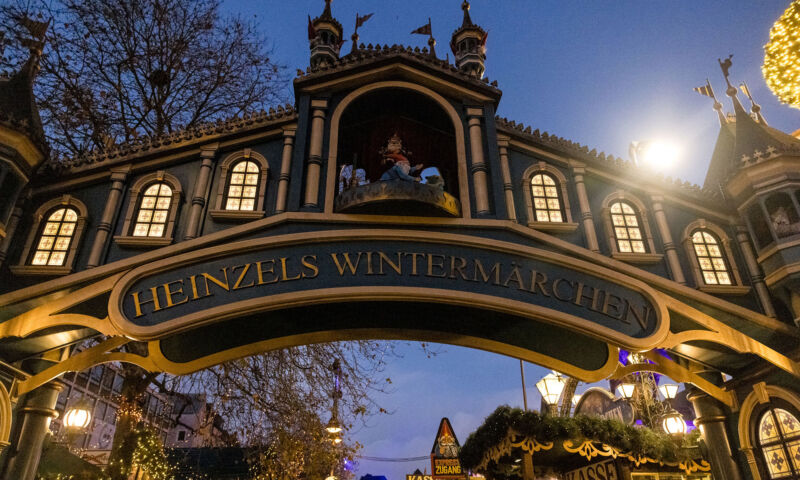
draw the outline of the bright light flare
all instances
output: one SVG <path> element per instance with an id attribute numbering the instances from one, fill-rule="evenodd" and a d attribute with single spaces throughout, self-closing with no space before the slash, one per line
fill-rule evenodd
<path id="1" fill-rule="evenodd" d="M 658 140 L 654 141 L 640 142 L 638 149 L 638 155 L 637 159 L 640 164 L 656 170 L 664 171 L 670 169 L 677 161 L 680 153 L 680 149 L 676 144 L 667 141 Z"/>

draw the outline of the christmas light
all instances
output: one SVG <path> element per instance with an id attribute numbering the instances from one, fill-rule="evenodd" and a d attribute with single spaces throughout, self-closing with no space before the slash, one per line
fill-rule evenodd
<path id="1" fill-rule="evenodd" d="M 781 102 L 785 103 L 794 108 L 800 108 L 800 0 L 794 0 L 770 30 L 769 42 L 765 46 L 765 54 L 762 72 L 768 86 Z"/>

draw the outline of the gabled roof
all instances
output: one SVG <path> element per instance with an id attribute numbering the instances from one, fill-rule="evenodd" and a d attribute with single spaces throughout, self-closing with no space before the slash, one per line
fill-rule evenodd
<path id="1" fill-rule="evenodd" d="M 495 81 L 491 81 L 486 77 L 482 78 L 463 72 L 447 61 L 432 57 L 427 48 L 423 48 L 397 45 L 367 45 L 361 44 L 358 49 L 338 59 L 333 64 L 325 62 L 316 67 L 308 67 L 305 72 L 298 69 L 298 77 L 293 80 L 296 88 L 328 76 L 338 76 L 397 60 L 403 61 L 446 76 L 457 82 L 466 84 L 481 91 L 498 100 L 502 94 Z"/>
<path id="2" fill-rule="evenodd" d="M 49 150 L 46 144 L 43 129 L 33 91 L 33 83 L 39 58 L 33 54 L 19 71 L 10 76 L 0 78 L 0 124 L 28 136 L 31 140 L 42 153 L 47 153 Z"/>

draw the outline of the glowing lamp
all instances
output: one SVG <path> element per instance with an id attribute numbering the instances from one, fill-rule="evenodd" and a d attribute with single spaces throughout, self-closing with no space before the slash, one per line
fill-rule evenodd
<path id="1" fill-rule="evenodd" d="M 330 433 L 334 434 L 338 433 L 342 431 L 342 427 L 340 426 L 338 421 L 335 415 L 333 415 L 329 421 L 326 427 L 326 430 Z"/>
<path id="2" fill-rule="evenodd" d="M 81 400 L 69 408 L 64 418 L 63 424 L 66 428 L 74 430 L 84 429 L 88 427 L 91 421 L 91 408 L 85 401 Z"/>
<path id="3" fill-rule="evenodd" d="M 342 438 L 338 437 L 333 438 L 332 441 L 334 444 L 338 444 L 342 442 Z"/>
<path id="4" fill-rule="evenodd" d="M 545 402 L 549 405 L 556 405 L 565 386 L 565 381 L 557 372 L 551 372 L 535 384 Z"/>
<path id="5" fill-rule="evenodd" d="M 636 385 L 633 383 L 621 383 L 616 389 L 618 395 L 623 398 L 627 400 L 632 399 L 633 395 Z"/>
<path id="6" fill-rule="evenodd" d="M 582 396 L 581 394 L 574 394 L 572 398 L 572 402 L 573 406 L 576 406 Z"/>
<path id="7" fill-rule="evenodd" d="M 681 435 L 686 433 L 686 424 L 681 414 L 675 410 L 671 410 L 662 416 L 661 421 L 662 430 L 670 435 Z"/>
<path id="8" fill-rule="evenodd" d="M 675 398 L 679 387 L 677 384 L 664 384 L 659 386 L 659 390 L 664 397 L 666 399 L 670 400 Z"/>

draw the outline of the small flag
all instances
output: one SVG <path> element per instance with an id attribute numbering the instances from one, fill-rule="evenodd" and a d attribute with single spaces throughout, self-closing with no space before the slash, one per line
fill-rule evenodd
<path id="1" fill-rule="evenodd" d="M 311 40 L 315 38 L 316 36 L 316 30 L 313 25 L 309 14 L 308 19 L 308 39 Z"/>
<path id="2" fill-rule="evenodd" d="M 359 16 L 357 13 L 356 28 L 357 28 L 361 26 L 375 14 L 371 13 L 363 16 Z"/>
<path id="3" fill-rule="evenodd" d="M 712 88 L 710 84 L 707 79 L 707 84 L 703 86 L 693 88 L 694 91 L 703 95 L 711 98 L 715 98 L 715 96 Z"/>
<path id="4" fill-rule="evenodd" d="M 748 98 L 752 100 L 752 97 L 750 92 L 749 89 L 745 83 L 741 83 L 739 87 L 743 94 L 745 94 Z"/>
<path id="5" fill-rule="evenodd" d="M 489 31 L 485 32 L 481 40 L 481 47 L 484 48 L 485 48 L 487 39 L 488 37 L 488 32 Z"/>
<path id="6" fill-rule="evenodd" d="M 412 31 L 411 34 L 431 35 L 432 33 L 430 20 L 427 24 L 420 27 Z"/>

